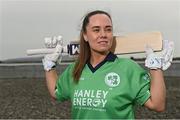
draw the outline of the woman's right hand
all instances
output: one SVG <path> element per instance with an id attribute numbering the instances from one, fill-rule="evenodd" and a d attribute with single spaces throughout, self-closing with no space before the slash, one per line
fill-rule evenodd
<path id="1" fill-rule="evenodd" d="M 47 48 L 54 48 L 55 46 L 55 51 L 53 53 L 45 55 L 43 59 L 42 60 L 45 72 L 47 86 L 48 88 L 48 90 L 52 98 L 56 99 L 55 90 L 56 82 L 58 78 L 58 76 L 56 70 L 53 68 L 55 67 L 57 62 L 61 56 L 62 54 L 62 48 L 63 50 L 62 43 L 62 37 L 60 36 L 59 35 L 58 40 L 56 38 L 56 40 L 53 38 L 54 39 L 50 39 L 47 41 L 46 39 L 45 44 Z M 57 40 L 57 43 L 56 41 Z"/>
<path id="2" fill-rule="evenodd" d="M 59 36 L 57 42 L 58 40 L 56 47 L 55 47 L 55 51 L 53 53 L 45 55 L 43 59 L 42 60 L 44 68 L 45 71 L 49 71 L 55 67 L 58 60 L 61 56 L 62 54 L 62 48 L 63 50 L 62 42 L 60 42 L 62 38 L 63 37 Z M 45 43 L 46 47 L 50 48 L 51 47 L 53 48 L 55 45 L 54 39 L 50 39 L 47 41 L 46 39 Z"/>

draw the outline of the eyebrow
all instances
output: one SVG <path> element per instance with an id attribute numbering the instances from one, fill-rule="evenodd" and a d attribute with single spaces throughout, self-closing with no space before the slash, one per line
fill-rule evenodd
<path id="1" fill-rule="evenodd" d="M 92 29 L 96 28 L 100 28 L 100 26 L 93 26 Z M 108 27 L 112 28 L 112 26 L 110 25 L 106 26 L 104 27 L 106 28 L 110 28 Z"/>

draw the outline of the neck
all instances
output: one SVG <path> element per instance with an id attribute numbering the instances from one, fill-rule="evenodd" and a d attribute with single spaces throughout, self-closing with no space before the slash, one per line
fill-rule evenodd
<path id="1" fill-rule="evenodd" d="M 91 51 L 91 55 L 90 62 L 93 67 L 94 67 L 104 60 L 107 55 L 109 52 L 102 53 L 92 52 Z"/>

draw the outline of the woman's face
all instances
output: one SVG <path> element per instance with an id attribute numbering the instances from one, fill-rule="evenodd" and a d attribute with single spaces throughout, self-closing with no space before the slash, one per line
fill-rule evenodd
<path id="1" fill-rule="evenodd" d="M 108 53 L 110 48 L 111 48 L 113 40 L 113 31 L 111 19 L 106 15 L 104 14 L 98 14 L 94 15 L 89 18 L 89 22 L 87 26 L 86 27 L 86 33 L 83 34 L 85 41 L 87 41 L 89 44 L 91 51 L 92 52 L 104 53 Z"/>

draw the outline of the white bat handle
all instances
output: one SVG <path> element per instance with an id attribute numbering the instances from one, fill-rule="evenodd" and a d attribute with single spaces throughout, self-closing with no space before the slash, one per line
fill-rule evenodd
<path id="1" fill-rule="evenodd" d="M 52 52 L 56 49 L 49 49 L 46 48 L 42 49 L 30 49 L 26 51 L 27 55 L 34 55 L 47 54 L 54 53 Z"/>
<path id="2" fill-rule="evenodd" d="M 46 54 L 50 54 L 54 52 L 55 50 L 55 48 L 50 48 L 52 49 L 48 48 L 44 48 L 40 49 L 30 49 L 26 51 L 27 55 L 30 55 L 28 56 L 33 55 L 37 55 Z M 66 53 L 67 53 L 67 47 L 63 47 L 63 52 Z"/>

